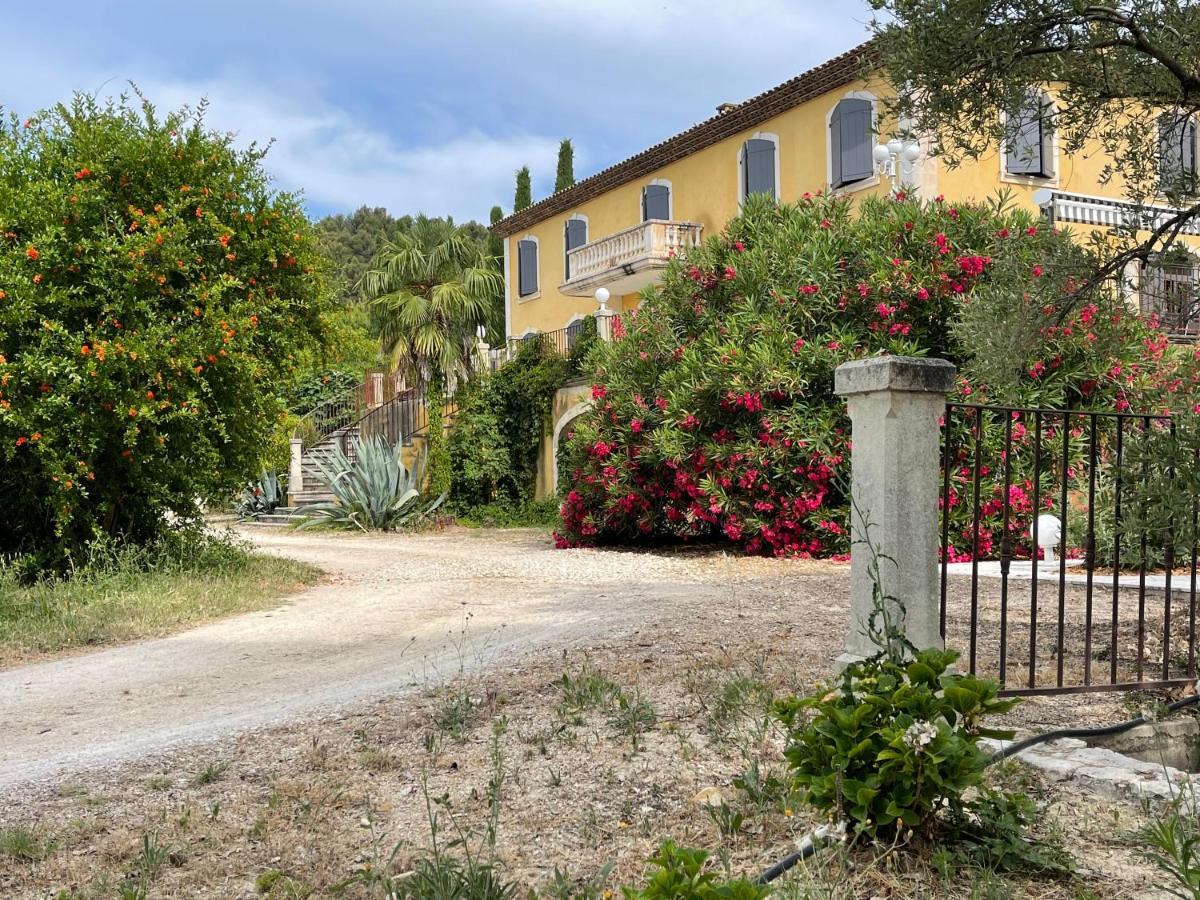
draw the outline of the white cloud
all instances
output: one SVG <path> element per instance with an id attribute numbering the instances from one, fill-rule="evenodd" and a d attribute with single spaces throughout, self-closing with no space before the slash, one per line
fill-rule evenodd
<path id="1" fill-rule="evenodd" d="M 223 80 L 200 83 L 149 83 L 142 87 L 161 107 L 174 107 L 205 96 L 210 100 L 209 126 L 236 133 L 239 143 L 275 141 L 264 163 L 282 188 L 302 189 L 310 206 L 351 211 L 361 205 L 385 206 L 395 214 L 453 215 L 458 220 L 487 220 L 488 211 L 498 198 L 508 211 L 513 191 L 515 171 L 523 165 L 551 171 L 557 154 L 557 140 L 529 134 L 499 137 L 472 131 L 434 145 L 405 146 L 388 133 L 365 124 L 334 105 L 262 89 L 247 90 L 245 82 L 232 83 Z"/>

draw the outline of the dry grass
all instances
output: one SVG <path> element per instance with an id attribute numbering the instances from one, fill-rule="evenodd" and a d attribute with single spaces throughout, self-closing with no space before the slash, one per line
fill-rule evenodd
<path id="1" fill-rule="evenodd" d="M 404 873 L 431 850 L 430 811 L 436 815 L 442 844 L 463 832 L 474 849 L 484 846 L 488 820 L 496 812 L 495 858 L 503 876 L 528 891 L 552 891 L 557 869 L 570 890 L 540 896 L 592 897 L 585 886 L 611 865 L 606 888 L 639 881 L 647 857 L 662 838 L 708 848 L 735 872 L 756 873 L 785 854 L 815 822 L 814 814 L 771 776 L 783 776 L 782 737 L 765 712 L 772 696 L 806 690 L 826 668 L 832 637 L 797 626 L 771 602 L 750 600 L 733 615 L 650 627 L 626 641 L 501 668 L 320 722 L 281 728 L 162 757 L 122 771 L 95 774 L 9 805 L 4 818 L 35 835 L 42 859 L 0 859 L 0 894 L 13 897 L 110 898 L 124 885 L 146 885 L 149 897 L 385 897 L 370 875 Z M 795 877 L 784 897 L 942 897 L 1143 898 L 1154 874 L 1131 847 L 1129 835 L 1142 813 L 1044 785 L 1031 772 L 1016 766 L 998 777 L 1018 780 L 1041 804 L 1040 834 L 1059 834 L 1081 864 L 1078 878 L 1055 881 L 936 868 L 931 854 L 872 850 L 824 853 Z"/>
<path id="2" fill-rule="evenodd" d="M 75 648 L 97 646 L 160 636 L 192 625 L 277 604 L 280 598 L 320 579 L 320 571 L 304 563 L 250 552 L 239 545 L 214 540 L 165 558 L 149 558 L 139 553 L 115 554 L 68 578 L 47 580 L 30 585 L 19 584 L 12 572 L 0 568 L 0 667 L 24 663 Z"/>

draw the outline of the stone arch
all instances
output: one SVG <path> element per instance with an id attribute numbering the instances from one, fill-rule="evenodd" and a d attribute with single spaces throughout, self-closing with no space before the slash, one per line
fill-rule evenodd
<path id="1" fill-rule="evenodd" d="M 552 435 L 551 452 L 551 466 L 548 479 L 549 495 L 553 496 L 557 490 L 557 485 L 559 461 L 559 444 L 561 435 L 567 426 L 592 408 L 592 400 L 584 400 L 574 404 L 564 411 L 555 424 Z"/>

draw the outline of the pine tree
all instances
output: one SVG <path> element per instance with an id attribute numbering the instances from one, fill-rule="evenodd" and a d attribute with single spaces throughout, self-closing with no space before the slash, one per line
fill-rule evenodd
<path id="1" fill-rule="evenodd" d="M 532 204 L 532 196 L 530 172 L 528 166 L 524 166 L 517 172 L 516 179 L 516 188 L 514 200 L 514 212 L 520 211 L 528 207 Z"/>
<path id="2" fill-rule="evenodd" d="M 556 178 L 554 190 L 558 192 L 574 184 L 573 163 L 573 149 L 570 139 L 563 139 L 560 144 L 558 155 Z"/>

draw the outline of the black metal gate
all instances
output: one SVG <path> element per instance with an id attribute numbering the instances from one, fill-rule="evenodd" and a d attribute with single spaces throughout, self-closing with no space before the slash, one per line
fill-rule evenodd
<path id="1" fill-rule="evenodd" d="M 1192 446 L 1196 431 L 1171 416 L 991 406 L 951 402 L 944 416 L 941 512 L 941 631 L 949 647 L 965 649 L 963 662 L 971 673 L 996 678 L 1008 695 L 1164 687 L 1196 678 L 1197 534 L 1200 499 L 1195 489 L 1200 447 Z M 1054 524 L 1046 515 L 1060 520 L 1062 541 L 1054 563 L 1042 557 Z"/>

